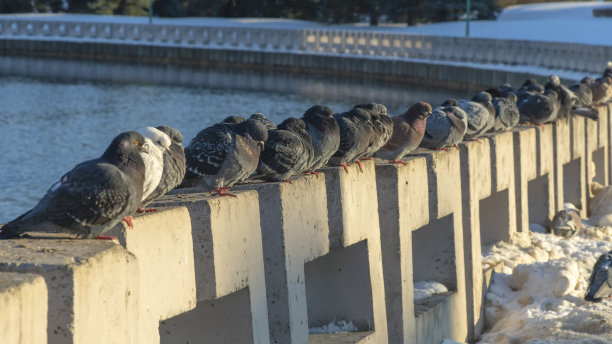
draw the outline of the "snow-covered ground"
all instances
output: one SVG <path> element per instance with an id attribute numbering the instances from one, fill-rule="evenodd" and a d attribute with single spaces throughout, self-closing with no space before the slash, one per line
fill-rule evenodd
<path id="1" fill-rule="evenodd" d="M 612 227 L 592 227 L 584 220 L 584 227 L 581 233 L 567 240 L 550 234 L 531 232 L 527 238 L 512 244 L 502 242 L 483 249 L 483 267 L 494 266 L 503 261 L 503 273 L 494 274 L 487 296 L 485 311 L 485 322 L 491 330 L 483 334 L 480 343 L 612 343 L 612 301 L 608 300 L 598 303 L 583 301 L 593 266 L 600 255 L 612 249 Z"/>
<path id="2" fill-rule="evenodd" d="M 354 325 L 352 321 L 339 320 L 341 321 L 331 322 L 329 324 L 311 328 L 309 329 L 309 333 L 312 334 L 338 333 L 357 332 L 358 328 Z"/>

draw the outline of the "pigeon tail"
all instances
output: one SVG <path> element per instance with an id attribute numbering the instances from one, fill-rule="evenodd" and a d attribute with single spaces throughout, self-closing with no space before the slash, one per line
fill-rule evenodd
<path id="1" fill-rule="evenodd" d="M 594 107 L 592 106 L 588 106 L 590 107 L 581 107 L 575 108 L 572 110 L 572 114 L 581 116 L 589 118 L 596 121 L 599 120 L 599 114 L 598 110 Z"/>

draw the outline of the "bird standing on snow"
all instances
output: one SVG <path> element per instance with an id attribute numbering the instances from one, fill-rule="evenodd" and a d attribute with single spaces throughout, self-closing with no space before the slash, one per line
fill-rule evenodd
<path id="1" fill-rule="evenodd" d="M 604 298 L 612 296 L 612 251 L 611 251 L 600 256 L 593 268 L 593 270 L 589 280 L 589 285 L 585 296 L 585 300 L 595 302 L 600 302 Z"/>
<path id="2" fill-rule="evenodd" d="M 149 145 L 149 152 L 142 155 L 145 166 L 145 179 L 143 185 L 143 204 L 157 188 L 161 180 L 164 168 L 164 155 L 171 144 L 171 139 L 163 132 L 153 127 L 147 127 L 137 131 L 145 138 L 145 142 Z M 144 207 L 139 207 L 138 212 L 145 212 Z M 155 211 L 154 209 L 149 211 Z"/>
<path id="3" fill-rule="evenodd" d="M 567 206 L 562 210 L 556 213 L 552 221 L 550 226 L 549 233 L 566 238 L 570 238 L 576 234 L 581 230 L 582 226 L 582 221 L 579 213 L 577 209 L 572 205 L 571 206 Z"/>
<path id="4" fill-rule="evenodd" d="M 141 153 L 148 153 L 148 148 L 144 137 L 136 132 L 125 132 L 115 138 L 100 158 L 86 161 L 77 165 L 50 188 L 36 206 L 0 229 L 0 239 L 14 238 L 25 232 L 66 232 L 75 234 L 82 238 L 93 238 L 98 236 L 112 228 L 123 219 L 132 227 L 130 215 L 136 211 L 142 199 L 145 176 L 145 166 Z"/>
<path id="5" fill-rule="evenodd" d="M 400 159 L 404 156 L 418 147 L 422 140 L 425 133 L 427 118 L 432 115 L 432 108 L 427 102 L 418 102 L 413 105 L 403 114 L 391 118 L 393 125 L 392 135 L 390 139 L 374 156 L 387 160 L 391 163 L 399 163 L 406 164 Z"/>
<path id="6" fill-rule="evenodd" d="M 367 111 L 359 108 L 354 108 L 347 112 L 334 115 L 340 130 L 340 144 L 338 149 L 332 156 L 329 161 L 332 164 L 343 167 L 348 174 L 348 165 L 356 161 L 363 172 L 362 167 L 358 158 L 365 154 L 370 143 L 373 132 L 373 128 L 370 122 L 371 116 Z"/>
<path id="7" fill-rule="evenodd" d="M 311 140 L 306 131 L 306 125 L 302 119 L 293 118 L 289 118 L 278 125 L 278 129 L 268 131 L 268 138 L 265 143 L 264 148 L 260 156 L 257 168 L 257 172 L 261 174 L 264 179 L 275 181 L 287 181 L 292 175 L 306 171 L 311 166 L 314 153 L 314 149 L 312 145 Z"/>
<path id="8" fill-rule="evenodd" d="M 182 144 L 183 138 L 181 133 L 176 129 L 165 125 L 163 126 L 154 127 L 158 130 L 166 134 L 171 140 L 170 146 L 163 154 L 163 172 L 157 188 L 147 197 L 142 202 L 140 208 L 143 208 L 150 203 L 176 187 L 181 183 L 185 175 L 186 168 L 185 163 L 185 156 Z M 146 209 L 149 211 L 155 211 L 151 209 Z"/>
<path id="9" fill-rule="evenodd" d="M 340 142 L 340 131 L 337 123 L 333 116 L 333 111 L 329 107 L 321 105 L 314 105 L 305 112 L 302 118 L 306 125 L 306 130 L 311 140 L 314 150 L 314 156 L 309 170 L 313 171 L 318 169 L 325 165 L 331 157 L 338 149 Z"/>
<path id="10" fill-rule="evenodd" d="M 440 107 L 436 107 L 432 112 L 432 116 L 427 121 L 424 135 L 420 146 L 431 149 L 442 150 L 446 150 L 447 146 L 455 145 L 463 140 L 467 127 L 467 115 L 458 105 L 456 99 L 448 99 Z"/>
<path id="11" fill-rule="evenodd" d="M 185 149 L 186 165 L 186 174 L 181 186 L 188 187 L 199 185 L 211 188 L 213 194 L 235 196 L 227 191 L 231 186 L 247 178 L 256 170 L 259 158 L 264 142 L 268 138 L 266 126 L 256 120 L 250 119 L 237 124 L 219 123 L 200 131 Z"/>

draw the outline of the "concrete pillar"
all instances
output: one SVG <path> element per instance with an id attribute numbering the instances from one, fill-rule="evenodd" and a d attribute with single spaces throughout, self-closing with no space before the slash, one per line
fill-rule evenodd
<path id="1" fill-rule="evenodd" d="M 122 245 L 137 257 L 140 285 L 139 294 L 142 300 L 141 319 L 142 324 L 138 327 L 142 330 L 140 337 L 142 343 L 159 343 L 159 321 L 167 319 L 192 309 L 196 306 L 196 288 L 194 266 L 194 255 L 190 215 L 186 207 L 159 208 L 157 212 L 148 213 L 144 216 L 134 216 L 134 229 L 123 226 L 116 226 L 109 234 L 117 237 Z"/>
<path id="2" fill-rule="evenodd" d="M 260 183 L 235 186 L 236 190 L 254 190 L 258 193 L 264 257 L 267 294 L 268 318 L 270 329 L 270 342 L 275 343 L 307 343 L 309 323 L 314 319 L 307 309 L 309 302 L 323 302 L 322 298 L 312 300 L 307 299 L 306 286 L 307 281 L 305 275 L 304 264 L 329 252 L 329 230 L 327 220 L 327 201 L 325 189 L 325 176 L 302 176 L 292 179 L 292 183 Z"/>
<path id="3" fill-rule="evenodd" d="M 363 172 L 354 164 L 349 167 L 349 173 L 338 167 L 325 168 L 321 170 L 325 175 L 329 229 L 330 256 L 335 262 L 323 256 L 320 260 L 309 263 L 306 274 L 308 295 L 322 297 L 315 303 L 309 303 L 308 314 L 312 325 L 316 326 L 336 320 L 344 319 L 353 321 L 360 331 L 375 331 L 367 338 L 372 342 L 385 344 L 388 340 L 384 288 L 376 180 L 374 160 L 363 161 Z M 319 295 L 327 289 L 322 282 L 310 284 L 309 277 L 321 281 L 330 280 L 337 282 L 330 293 Z M 360 263 L 351 263 L 352 258 Z"/>
<path id="4" fill-rule="evenodd" d="M 382 164 L 376 166 L 376 185 L 378 197 L 380 229 L 386 303 L 389 343 L 416 343 L 416 333 L 414 311 L 414 304 L 412 246 L 412 231 L 424 226 L 429 222 L 429 209 L 426 159 L 422 157 L 411 157 L 403 158 L 409 163 L 405 165 L 397 164 Z"/>
<path id="5" fill-rule="evenodd" d="M 586 176 L 584 186 L 587 199 L 594 197 L 590 190 L 590 184 L 595 181 L 605 186 L 608 179 L 608 145 L 607 140 L 608 132 L 608 110 L 607 106 L 601 106 L 597 108 L 599 112 L 599 120 L 595 121 L 590 119 L 585 119 L 585 138 L 586 142 L 585 147 L 585 172 Z M 587 209 L 587 213 L 590 214 L 590 209 Z"/>
<path id="6" fill-rule="evenodd" d="M 82 343 L 138 343 L 139 306 L 138 267 L 134 257 L 120 246 L 111 242 L 99 240 L 51 239 L 19 239 L 17 240 L 0 240 L 0 271 L 39 274 L 45 279 L 48 291 L 47 342 L 51 344 Z M 45 296 L 36 302 L 46 302 Z"/>
<path id="7" fill-rule="evenodd" d="M 447 338 L 459 341 L 466 341 L 468 336 L 466 294 L 466 281 L 464 253 L 461 186 L 462 185 L 459 152 L 454 149 L 447 151 L 435 151 L 420 149 L 415 154 L 426 157 L 428 173 L 429 207 L 429 223 L 412 232 L 413 281 L 432 280 L 441 282 L 449 288 L 449 293 L 415 303 L 415 320 L 418 343 L 435 343 Z"/>
<path id="8" fill-rule="evenodd" d="M 567 193 L 568 189 L 575 189 L 579 190 L 572 193 L 579 195 L 572 198 L 580 202 L 577 202 L 576 207 L 580 208 L 582 217 L 587 217 L 587 191 L 585 186 L 584 188 L 586 177 L 586 166 L 585 159 L 586 145 L 585 122 L 585 118 L 580 116 L 575 116 L 571 118 L 571 151 L 572 161 L 570 166 L 573 171 L 571 178 L 563 177 L 565 178 L 564 185 L 566 195 L 565 200 L 568 201 Z"/>
<path id="9" fill-rule="evenodd" d="M 573 166 L 580 166 L 575 164 L 569 164 L 571 160 L 571 129 L 571 118 L 559 120 L 553 127 L 553 150 L 555 166 L 554 182 L 555 194 L 556 194 L 555 201 L 556 209 L 563 209 L 563 204 L 566 202 L 575 202 L 570 199 L 576 198 L 577 194 L 575 193 L 568 192 L 568 197 L 566 200 L 565 183 L 566 173 L 568 178 L 570 178 L 577 173 L 575 167 L 572 171 Z M 571 187 L 567 190 L 570 191 Z"/>
<path id="10" fill-rule="evenodd" d="M 268 343 L 269 339 L 261 233 L 259 217 L 258 194 L 252 191 L 236 192 L 236 198 L 224 196 L 211 197 L 206 194 L 194 193 L 192 189 L 185 189 L 163 197 L 151 205 L 161 207 L 182 207 L 169 210 L 175 215 L 169 218 L 169 223 L 160 226 L 160 231 L 164 226 L 166 231 L 177 231 L 169 236 L 180 234 L 185 245 L 177 245 L 174 239 L 169 238 L 159 241 L 157 245 L 167 245 L 171 243 L 179 247 L 175 249 L 175 260 L 185 266 L 175 266 L 177 270 L 184 269 L 187 273 L 191 268 L 195 277 L 195 296 L 198 302 L 193 310 L 171 318 L 160 317 L 159 335 L 162 343 L 208 342 L 255 343 Z M 186 309 L 193 303 L 190 283 L 184 283 L 185 294 L 178 304 Z M 187 231 L 174 224 L 179 218 L 187 223 Z M 143 231 L 152 226 L 156 219 L 152 217 L 150 226 L 143 226 Z"/>
<path id="11" fill-rule="evenodd" d="M 47 295 L 48 291 L 44 278 L 39 275 L 26 273 L 18 273 L 0 272 L 0 337 L 3 343 L 22 344 L 35 344 L 47 342 Z"/>

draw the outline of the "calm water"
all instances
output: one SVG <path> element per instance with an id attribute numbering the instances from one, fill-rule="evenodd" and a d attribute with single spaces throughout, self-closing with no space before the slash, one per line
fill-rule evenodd
<path id="1" fill-rule="evenodd" d="M 114 137 L 120 132 L 165 124 L 175 127 L 182 131 L 186 145 L 197 132 L 229 115 L 246 115 L 260 111 L 277 123 L 289 116 L 299 116 L 311 105 L 317 103 L 327 104 L 336 111 L 344 111 L 356 103 L 374 101 L 386 104 L 392 114 L 402 111 L 420 98 L 437 104 L 450 95 L 443 91 L 432 91 L 401 88 L 386 88 L 380 85 L 359 85 L 359 91 L 353 91 L 348 84 L 326 84 L 318 80 L 300 94 L 278 94 L 263 92 L 164 86 L 120 85 L 86 83 L 82 82 L 61 83 L 18 78 L 0 78 L 0 148 L 0 223 L 7 222 L 35 205 L 49 187 L 62 175 L 80 162 L 99 156 Z"/>

